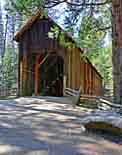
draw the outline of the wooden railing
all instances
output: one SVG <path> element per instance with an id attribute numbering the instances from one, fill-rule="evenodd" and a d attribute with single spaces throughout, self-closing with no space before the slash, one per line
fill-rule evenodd
<path id="1" fill-rule="evenodd" d="M 86 102 L 92 105 L 93 103 L 95 106 L 95 103 L 97 107 L 104 110 L 117 109 L 121 109 L 122 107 L 122 105 L 113 103 L 110 99 L 109 101 L 108 98 L 103 96 L 99 96 L 85 95 L 82 94 L 80 97 L 80 101 L 82 102 L 82 105 L 86 103 Z"/>
<path id="2" fill-rule="evenodd" d="M 81 103 L 83 104 L 81 105 L 85 105 L 86 103 L 86 107 L 88 103 L 92 108 L 92 104 L 94 106 L 95 104 L 96 108 L 98 108 L 102 110 L 108 110 L 115 109 L 117 111 L 120 109 L 122 109 L 122 105 L 116 104 L 114 103 L 106 97 L 102 96 L 88 95 L 82 94 L 81 88 L 77 91 L 73 89 L 69 88 L 65 88 L 65 95 L 72 98 L 73 105 L 74 103 L 75 105 Z"/>
<path id="3" fill-rule="evenodd" d="M 65 88 L 65 95 L 71 97 L 72 97 L 72 101 L 74 105 L 78 104 L 79 100 L 80 102 L 80 97 L 82 88 L 80 87 L 78 91 L 75 90 L 70 88 Z"/>

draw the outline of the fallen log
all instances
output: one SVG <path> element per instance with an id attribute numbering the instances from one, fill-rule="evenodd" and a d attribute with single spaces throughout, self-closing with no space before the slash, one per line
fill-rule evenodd
<path id="1" fill-rule="evenodd" d="M 81 120 L 81 124 L 87 129 L 85 130 L 90 129 L 101 130 L 106 131 L 113 132 L 111 133 L 122 135 L 122 116 L 116 113 L 108 112 L 98 111 L 100 112 L 96 112 L 92 113 L 89 115 L 85 117 Z"/>

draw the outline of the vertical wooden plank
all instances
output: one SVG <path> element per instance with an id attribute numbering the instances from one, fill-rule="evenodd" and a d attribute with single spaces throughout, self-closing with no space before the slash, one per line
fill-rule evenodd
<path id="1" fill-rule="evenodd" d="M 30 52 L 29 54 L 28 59 L 28 72 L 27 70 L 28 74 L 28 79 L 27 84 L 28 94 L 30 97 L 33 93 L 34 87 L 33 83 L 34 83 L 33 79 L 34 75 L 34 71 L 33 67 L 34 61 L 33 56 Z"/>
<path id="2" fill-rule="evenodd" d="M 38 96 L 39 94 L 39 84 L 40 86 L 39 81 L 40 76 L 39 69 L 39 59 L 40 57 L 37 53 L 35 60 L 35 95 Z"/>
<path id="3" fill-rule="evenodd" d="M 76 52 L 75 54 L 76 51 L 75 50 L 75 46 L 73 44 L 72 49 L 72 88 L 75 89 L 76 88 L 75 83 L 75 71 L 76 73 L 75 69 L 76 70 L 75 57 Z"/>
<path id="4" fill-rule="evenodd" d="M 79 60 L 80 62 L 80 57 L 77 56 L 80 54 L 80 53 L 78 49 L 76 50 L 75 63 L 75 77 L 76 83 L 75 81 L 76 88 L 77 90 L 80 86 L 79 79 L 80 73 L 79 75 L 80 71 L 80 65 Z"/>
<path id="5" fill-rule="evenodd" d="M 27 54 L 25 53 L 23 57 L 23 63 L 22 68 L 23 66 L 23 71 L 22 84 L 22 96 L 27 96 L 28 95 L 27 84 L 28 73 L 27 70 L 28 64 L 27 63 L 28 57 L 27 59 Z"/>
<path id="6" fill-rule="evenodd" d="M 78 89 L 77 82 L 77 73 L 79 69 L 78 63 L 76 62 L 78 62 L 77 57 L 78 49 L 76 47 L 75 49 L 74 53 L 75 51 L 74 56 L 75 54 L 74 59 L 74 72 L 75 76 L 74 74 L 75 82 L 74 84 L 75 86 L 76 91 Z"/>
<path id="7" fill-rule="evenodd" d="M 93 94 L 95 95 L 95 73 L 93 69 L 93 90 L 94 90 Z"/>
<path id="8" fill-rule="evenodd" d="M 77 90 L 78 88 L 78 74 L 80 67 L 78 63 L 78 53 L 79 53 L 77 49 L 76 48 L 75 59 L 75 86 Z"/>
<path id="9" fill-rule="evenodd" d="M 19 73 L 19 80 L 18 78 L 19 82 L 18 80 L 19 85 L 19 89 L 18 87 L 19 91 L 19 96 L 23 95 L 22 94 L 22 90 L 23 86 L 22 88 L 23 75 L 23 61 L 21 59 L 19 65 L 20 65 L 19 68 L 20 68 Z"/>
<path id="10" fill-rule="evenodd" d="M 93 70 L 91 66 L 91 95 L 93 95 L 93 87 L 94 89 L 93 84 Z"/>
<path id="11" fill-rule="evenodd" d="M 70 47 L 69 56 L 69 88 L 72 88 L 72 47 Z"/>
<path id="12" fill-rule="evenodd" d="M 71 58 L 72 54 L 71 56 L 71 51 L 70 49 L 69 58 L 69 88 L 71 88 Z"/>
<path id="13" fill-rule="evenodd" d="M 95 96 L 96 94 L 96 72 L 94 70 L 94 74 L 95 86 Z"/>
<path id="14" fill-rule="evenodd" d="M 75 49 L 73 44 L 72 51 L 72 88 L 75 89 L 75 65 L 74 60 L 75 62 L 74 58 L 75 60 Z"/>
<path id="15" fill-rule="evenodd" d="M 82 86 L 82 90 L 83 92 L 81 93 L 84 93 L 84 63 L 83 59 L 81 59 L 80 72 L 80 83 Z"/>
<path id="16" fill-rule="evenodd" d="M 65 97 L 65 90 L 68 85 L 68 81 L 67 83 L 68 77 L 68 51 L 65 49 L 63 49 L 64 53 L 64 58 L 63 56 L 64 60 L 64 67 L 63 65 L 64 69 L 63 82 L 63 94 Z"/>
<path id="17" fill-rule="evenodd" d="M 84 88 L 85 82 L 85 65 L 84 60 L 81 67 L 83 71 L 83 92 L 85 95 L 85 86 Z M 82 73 L 81 72 L 81 74 L 82 74 Z"/>
<path id="18" fill-rule="evenodd" d="M 88 94 L 88 63 L 86 63 L 86 94 Z"/>
<path id="19" fill-rule="evenodd" d="M 77 91 L 79 89 L 81 84 L 80 83 L 80 63 L 81 65 L 80 58 L 80 52 L 77 48 L 76 52 L 75 61 L 76 66 L 75 64 L 75 77 L 76 83 L 75 83 Z"/>
<path id="20" fill-rule="evenodd" d="M 89 63 L 89 95 L 91 95 L 91 65 Z"/>
<path id="21" fill-rule="evenodd" d="M 96 82 L 95 71 L 94 72 L 94 96 L 96 93 Z"/>
<path id="22" fill-rule="evenodd" d="M 92 67 L 90 65 L 90 95 L 92 95 Z"/>
<path id="23" fill-rule="evenodd" d="M 88 94 L 90 94 L 90 64 L 88 62 Z"/>
<path id="24" fill-rule="evenodd" d="M 88 62 L 87 66 L 88 64 L 88 94 L 90 94 L 90 64 Z"/>
<path id="25" fill-rule="evenodd" d="M 70 86 L 70 50 L 69 47 L 67 52 L 68 64 L 68 73 L 67 78 L 68 82 L 67 80 L 68 86 L 69 88 Z"/>
<path id="26" fill-rule="evenodd" d="M 85 84 L 86 92 L 85 92 L 87 95 L 88 87 L 88 74 L 87 65 L 87 61 L 85 65 L 86 73 L 86 80 Z"/>
<path id="27" fill-rule="evenodd" d="M 89 65 L 87 61 L 87 85 L 86 83 L 87 89 L 87 94 L 89 94 Z"/>
<path id="28" fill-rule="evenodd" d="M 49 60 L 47 60 L 45 64 L 45 87 L 46 91 L 45 89 L 46 95 L 49 95 L 50 94 L 49 89 L 50 88 L 49 81 L 48 76 L 49 78 L 48 74 L 49 76 L 48 64 L 49 66 Z"/>
<path id="29" fill-rule="evenodd" d="M 87 94 L 87 63 L 85 63 L 85 94 Z"/>
<path id="30" fill-rule="evenodd" d="M 23 70 L 23 55 L 22 44 L 20 41 L 19 46 L 19 50 L 18 63 L 18 96 L 22 96 L 22 84 L 23 78 L 22 80 Z"/>
<path id="31" fill-rule="evenodd" d="M 66 57 L 65 58 L 65 69 L 66 73 L 65 71 L 66 79 L 66 87 L 68 87 L 68 83 L 69 75 L 68 70 L 69 64 L 69 60 L 68 55 L 69 57 L 68 50 L 66 48 L 65 53 Z"/>

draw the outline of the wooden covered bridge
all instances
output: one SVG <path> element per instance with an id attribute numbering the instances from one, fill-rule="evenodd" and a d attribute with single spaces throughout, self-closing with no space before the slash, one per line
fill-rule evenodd
<path id="1" fill-rule="evenodd" d="M 54 22 L 50 17 L 45 17 L 40 9 L 16 35 L 14 39 L 19 43 L 19 55 L 18 80 L 19 96 L 30 96 L 34 94 L 37 95 L 59 96 L 63 96 L 65 88 L 70 88 L 76 90 L 78 90 L 81 85 L 82 89 L 82 93 L 84 94 L 97 95 L 101 95 L 102 91 L 102 77 L 96 69 L 89 60 L 88 58 L 84 59 L 80 56 L 83 51 L 77 47 L 75 42 L 67 33 L 63 31 L 61 27 Z M 64 33 L 64 37 L 66 41 L 70 42 L 70 46 L 65 47 L 60 44 L 60 39 L 55 37 L 49 37 L 49 33 L 53 27 L 55 27 L 56 25 L 59 29 L 59 33 Z"/>

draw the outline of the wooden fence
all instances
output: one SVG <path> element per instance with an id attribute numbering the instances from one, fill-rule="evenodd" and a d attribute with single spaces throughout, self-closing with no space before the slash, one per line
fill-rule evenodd
<path id="1" fill-rule="evenodd" d="M 5 88 L 1 89 L 0 90 L 0 97 L 4 97 L 13 96 L 17 96 L 18 92 L 18 89 L 16 88 L 9 89 Z"/>

